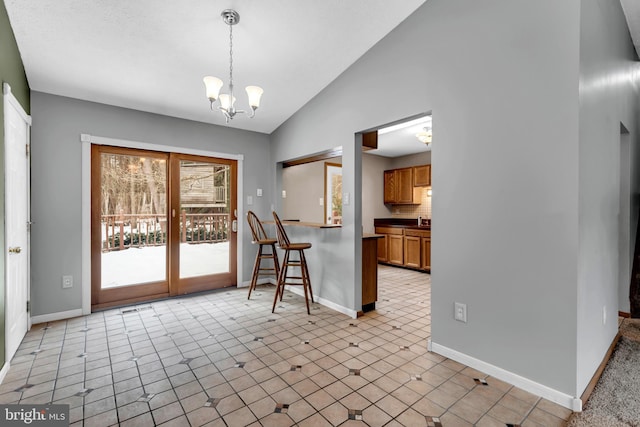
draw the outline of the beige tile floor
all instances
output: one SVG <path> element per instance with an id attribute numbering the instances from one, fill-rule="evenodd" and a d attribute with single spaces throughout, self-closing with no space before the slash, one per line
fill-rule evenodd
<path id="1" fill-rule="evenodd" d="M 311 316 L 306 314 L 303 298 L 288 292 L 274 314 L 270 314 L 274 286 L 262 286 L 247 300 L 247 289 L 234 289 L 94 313 L 88 316 L 34 326 L 24 339 L 0 388 L 0 403 L 69 403 L 72 426 L 190 426 L 383 426 L 431 426 L 564 426 L 570 411 L 458 363 L 426 351 L 426 342 L 430 332 L 430 275 L 391 267 L 380 266 L 378 309 L 356 320 L 314 303 Z"/>

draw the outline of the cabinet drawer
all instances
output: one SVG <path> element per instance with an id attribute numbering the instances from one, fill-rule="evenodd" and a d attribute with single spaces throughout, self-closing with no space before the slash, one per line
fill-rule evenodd
<path id="1" fill-rule="evenodd" d="M 376 234 L 404 235 L 403 234 L 403 229 L 401 228 L 387 227 L 375 227 L 375 230 Z"/>
<path id="2" fill-rule="evenodd" d="M 404 236 L 423 237 L 430 237 L 431 235 L 431 230 L 423 230 L 409 229 L 405 229 L 404 234 L 406 235 Z"/>

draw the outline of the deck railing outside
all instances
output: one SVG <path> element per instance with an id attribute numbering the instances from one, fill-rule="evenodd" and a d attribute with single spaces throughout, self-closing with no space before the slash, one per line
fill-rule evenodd
<path id="1" fill-rule="evenodd" d="M 119 214 L 115 215 L 101 215 L 102 233 L 102 251 L 106 252 L 126 249 L 132 247 L 158 246 L 166 244 L 167 234 L 167 215 L 129 214 Z M 180 215 L 180 241 L 196 244 L 201 243 L 212 243 L 229 241 L 230 215 L 225 213 L 215 213 L 193 214 L 182 211 Z"/>

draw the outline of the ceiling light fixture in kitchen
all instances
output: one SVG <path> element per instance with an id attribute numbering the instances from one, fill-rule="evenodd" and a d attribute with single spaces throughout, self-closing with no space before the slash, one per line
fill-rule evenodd
<path id="1" fill-rule="evenodd" d="M 219 106 L 216 108 L 221 111 L 225 118 L 227 124 L 237 113 L 248 113 L 243 110 L 237 110 L 234 105 L 236 99 L 233 91 L 234 87 L 233 82 L 233 41 L 232 28 L 239 22 L 240 18 L 239 14 L 235 10 L 227 9 L 221 13 L 223 20 L 229 27 L 229 43 L 230 47 L 229 52 L 229 94 L 220 94 L 220 91 L 223 86 L 223 81 L 217 77 L 207 76 L 203 79 L 206 89 L 206 95 L 210 102 L 211 108 L 213 111 L 215 101 L 219 99 Z M 259 106 L 261 97 L 263 93 L 263 88 L 256 86 L 247 86 L 245 89 L 247 93 L 251 111 L 248 117 L 253 118 L 256 110 Z"/>
<path id="2" fill-rule="evenodd" d="M 425 127 L 424 127 L 422 131 L 418 132 L 416 135 L 419 141 L 427 145 L 430 145 L 432 141 L 432 135 L 431 128 Z"/>

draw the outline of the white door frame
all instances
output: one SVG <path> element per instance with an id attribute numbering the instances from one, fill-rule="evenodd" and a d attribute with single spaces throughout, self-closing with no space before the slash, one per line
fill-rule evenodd
<path id="1" fill-rule="evenodd" d="M 15 110 L 27 126 L 26 133 L 27 144 L 30 146 L 30 133 L 32 121 L 31 117 L 25 112 L 22 106 L 12 93 L 10 85 L 7 82 L 3 83 L 4 105 L 5 118 L 4 119 L 5 127 L 4 131 L 5 137 L 5 154 L 6 152 L 6 143 L 7 125 L 6 116 L 9 109 Z M 4 246 L 5 266 L 5 289 L 3 290 L 5 297 L 5 368 L 9 366 L 10 360 L 13 354 L 9 355 L 9 347 L 7 344 L 9 340 L 8 330 L 6 328 L 9 323 L 7 316 L 8 312 L 6 308 L 8 302 L 6 297 L 7 277 L 7 260 L 8 248 Z M 26 280 L 27 284 L 26 297 L 27 301 L 31 301 L 30 292 L 30 238 L 29 225 L 27 225 L 27 247 L 22 249 L 26 252 Z M 26 196 L 26 213 L 27 221 L 30 221 L 30 190 L 29 156 L 25 154 L 25 161 L 27 169 L 26 180 L 27 195 Z M 27 313 L 27 331 L 31 328 L 32 323 L 31 318 L 31 313 Z M 5 229 L 5 239 L 7 234 Z M 0 373 L 0 377 L 5 376 Z"/>

